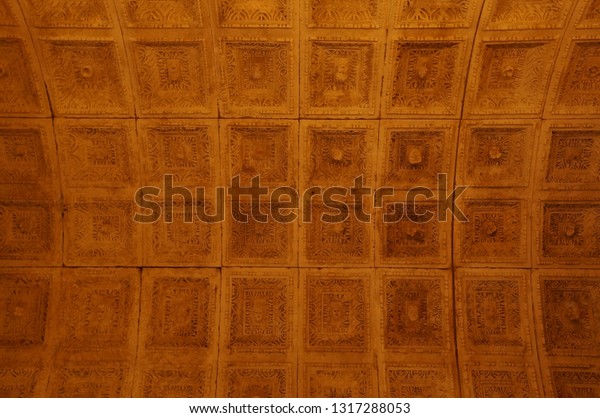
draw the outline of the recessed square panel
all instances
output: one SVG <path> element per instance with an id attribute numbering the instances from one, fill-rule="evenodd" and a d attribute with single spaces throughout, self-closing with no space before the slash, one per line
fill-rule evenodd
<path id="1" fill-rule="evenodd" d="M 304 388 L 303 397 L 312 398 L 369 398 L 377 396 L 377 390 L 374 384 L 375 371 L 371 364 L 311 364 L 304 364 Z"/>
<path id="2" fill-rule="evenodd" d="M 90 0 L 83 2 L 79 2 L 71 0 L 26 0 L 23 5 L 33 21 L 33 26 L 40 28 L 69 27 L 83 27 L 100 28 L 113 27 L 112 19 L 109 14 L 110 13 L 105 0 Z"/>
<path id="3" fill-rule="evenodd" d="M 376 0 L 311 0 L 307 2 L 308 21 L 307 26 L 312 27 L 326 28 L 331 27 L 362 28 L 381 27 L 381 17 L 387 10 L 381 3 Z"/>
<path id="4" fill-rule="evenodd" d="M 223 366 L 220 373 L 221 389 L 220 396 L 231 398 L 282 398 L 295 396 L 292 392 L 292 368 L 290 364 L 274 364 L 232 363 Z"/>
<path id="5" fill-rule="evenodd" d="M 538 377 L 534 367 L 529 364 L 512 364 L 492 363 L 488 364 L 472 363 L 468 363 L 463 366 L 463 372 L 460 377 L 463 382 L 463 396 L 467 397 L 488 398 L 496 397 L 505 398 L 534 398 L 542 396 L 541 388 L 538 382 Z"/>
<path id="6" fill-rule="evenodd" d="M 458 383 L 450 366 L 441 364 L 425 364 L 387 363 L 385 367 L 387 392 L 386 396 L 393 398 L 450 398 L 457 397 L 458 387 Z"/>
<path id="7" fill-rule="evenodd" d="M 148 0 L 140 1 L 120 0 L 125 20 L 125 25 L 129 27 L 154 28 L 198 27 L 203 25 L 203 19 L 201 7 L 201 2 L 198 0 Z"/>
<path id="8" fill-rule="evenodd" d="M 480 10 L 482 1 L 478 0 L 394 0 L 395 14 L 395 27 L 400 28 L 408 27 L 411 28 L 420 28 L 424 27 L 433 28 L 470 27 L 475 16 Z"/>
<path id="9" fill-rule="evenodd" d="M 242 0 L 217 0 L 217 22 L 220 27 L 280 27 L 289 28 L 295 25 L 294 2 L 291 0 L 263 0 L 259 2 L 254 2 Z"/>

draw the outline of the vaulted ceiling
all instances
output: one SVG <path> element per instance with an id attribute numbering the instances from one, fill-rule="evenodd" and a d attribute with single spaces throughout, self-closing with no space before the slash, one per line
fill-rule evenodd
<path id="1" fill-rule="evenodd" d="M 600 396 L 600 0 L 301 0 L 55 0 L 0 0 L 0 396 L 345 396 L 358 397 L 481 396 Z M 210 189 L 197 205 L 211 213 L 220 204 L 213 190 L 238 175 L 246 185 L 257 174 L 268 189 L 349 186 L 361 174 L 367 188 L 392 187 L 401 195 L 415 185 L 433 189 L 434 200 L 421 199 L 416 208 L 438 215 L 432 222 L 419 222 L 409 216 L 388 224 L 379 220 L 396 209 L 390 197 L 364 206 L 374 219 L 364 223 L 353 217 L 333 225 L 320 222 L 324 202 L 316 197 L 312 213 L 293 222 L 238 222 L 228 216 L 220 223 L 185 222 L 185 205 L 176 201 L 173 222 L 135 223 L 135 193 L 141 186 L 162 186 L 165 174 L 172 174 L 175 186 Z M 451 216 L 442 222 L 444 196 L 438 188 L 438 173 L 447 173 L 447 195 L 457 184 L 469 187 L 455 202 L 469 222 Z"/>

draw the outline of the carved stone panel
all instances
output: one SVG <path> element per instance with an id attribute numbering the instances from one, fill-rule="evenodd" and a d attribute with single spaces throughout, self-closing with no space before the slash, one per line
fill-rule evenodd
<path id="1" fill-rule="evenodd" d="M 421 267 L 427 265 L 445 267 L 450 261 L 451 222 L 449 218 L 443 219 L 444 214 L 440 209 L 440 202 L 420 201 L 405 205 L 402 201 L 384 201 L 382 209 L 376 211 L 376 266 L 408 266 Z"/>
<path id="2" fill-rule="evenodd" d="M 530 313 L 531 299 L 528 289 L 529 275 L 526 271 L 512 270 L 504 270 L 500 271 L 489 269 L 466 270 L 460 269 L 456 280 L 457 326 L 459 330 L 459 344 L 463 354 L 470 355 L 478 354 L 501 355 L 532 355 L 532 317 Z"/>
<path id="3" fill-rule="evenodd" d="M 303 74 L 301 90 L 302 97 L 301 112 L 306 115 L 325 116 L 344 116 L 351 115 L 374 116 L 378 109 L 380 84 L 378 73 L 380 54 L 378 43 L 376 39 L 357 39 L 337 40 L 311 37 L 307 39 L 304 47 Z"/>
<path id="4" fill-rule="evenodd" d="M 15 14 L 13 8 L 12 2 L 10 1 L 4 0 L 0 2 L 0 26 L 16 26 L 17 24 Z"/>
<path id="5" fill-rule="evenodd" d="M 0 367 L 0 396 L 4 398 L 31 398 L 36 396 L 36 388 L 40 386 L 41 372 L 39 368 L 31 367 Z"/>
<path id="6" fill-rule="evenodd" d="M 381 15 L 387 11 L 386 7 L 380 2 L 376 0 L 311 0 L 307 2 L 307 26 L 324 28 L 333 27 L 358 28 L 381 27 Z"/>
<path id="7" fill-rule="evenodd" d="M 143 358 L 150 357 L 153 352 L 159 353 L 159 359 L 166 358 L 166 354 L 174 355 L 177 360 L 198 363 L 199 354 L 208 361 L 217 360 L 208 356 L 210 350 L 216 348 L 217 343 L 215 334 L 217 307 L 219 272 L 214 269 L 144 269 L 143 277 L 142 316 L 139 351 Z M 165 379 L 169 376 L 161 376 Z"/>
<path id="8" fill-rule="evenodd" d="M 227 269 L 224 273 L 224 282 L 226 286 L 223 306 L 225 310 L 224 315 L 225 320 L 222 326 L 222 331 L 225 335 L 224 346 L 220 349 L 235 353 L 247 353 L 254 356 L 260 353 L 286 353 L 292 351 L 294 346 L 297 342 L 295 337 L 297 333 L 293 325 L 293 318 L 296 313 L 294 305 L 295 281 L 295 272 L 287 269 Z"/>
<path id="9" fill-rule="evenodd" d="M 134 269 L 113 268 L 109 269 L 79 269 L 65 268 L 63 272 L 61 287 L 61 306 L 59 351 L 63 354 L 64 350 L 76 352 L 87 351 L 93 352 L 117 350 L 131 355 L 136 343 L 139 303 L 140 273 Z"/>
<path id="10" fill-rule="evenodd" d="M 104 28 L 112 26 L 112 19 L 109 14 L 109 10 L 107 7 L 106 0 L 89 0 L 85 1 L 75 0 L 26 0 L 23 5 L 26 9 L 33 22 L 33 26 L 41 28 L 66 27 L 81 27 Z"/>
<path id="11" fill-rule="evenodd" d="M 0 260 L 4 266 L 32 266 L 39 265 L 46 266 L 61 265 L 61 220 L 59 208 L 56 204 L 49 201 L 0 200 Z"/>
<path id="12" fill-rule="evenodd" d="M 380 269 L 378 273 L 382 304 L 381 308 L 383 348 L 386 352 L 419 353 L 450 353 L 454 344 L 451 338 L 453 334 L 453 326 L 451 294 L 451 282 L 450 273 L 440 270 L 404 270 Z"/>
<path id="13" fill-rule="evenodd" d="M 7 115 L 39 114 L 47 112 L 47 104 L 45 101 L 38 78 L 33 66 L 29 52 L 33 50 L 31 45 L 26 44 L 23 39 L 11 37 L 2 37 L 0 40 L 0 91 L 4 92 L 0 96 L 0 113 Z"/>
<path id="14" fill-rule="evenodd" d="M 458 396 L 458 382 L 455 381 L 453 372 L 450 366 L 442 364 L 437 364 L 417 363 L 413 364 L 401 363 L 389 363 L 385 365 L 386 387 L 387 389 L 386 396 L 390 398 L 450 398 Z"/>
<path id="15" fill-rule="evenodd" d="M 41 347 L 48 344 L 47 334 L 51 319 L 50 306 L 60 269 L 0 269 L 0 349 L 13 349 L 21 351 L 30 348 Z M 22 384 L 33 381 L 36 373 L 32 370 L 15 371 L 15 383 L 22 380 Z M 3 384 L 8 384 L 6 380 L 0 377 L 0 388 Z M 4 375 L 0 366 L 0 376 Z"/>
<path id="16" fill-rule="evenodd" d="M 311 269 L 302 271 L 303 302 L 303 338 L 304 350 L 308 352 L 367 352 L 372 347 L 371 336 L 372 330 L 370 326 L 371 319 L 370 302 L 372 297 L 369 290 L 373 275 L 367 270 L 360 270 L 356 269 L 351 272 L 345 272 L 341 269 L 337 270 L 321 270 Z"/>
<path id="17" fill-rule="evenodd" d="M 213 79 L 211 71 L 208 64 L 206 41 L 189 39 L 185 41 L 153 40 L 134 40 L 131 47 L 135 62 L 135 70 L 137 86 L 137 101 L 140 113 L 144 115 L 162 115 L 166 114 L 187 115 L 210 115 L 214 114 L 213 92 L 211 86 Z"/>
<path id="18" fill-rule="evenodd" d="M 86 265 L 90 266 L 110 265 L 125 265 L 132 266 L 141 265 L 141 242 L 140 237 L 141 225 L 134 222 L 134 204 L 132 199 L 122 200 L 78 197 L 67 202 L 64 217 L 65 228 L 64 237 L 65 257 L 64 261 L 66 265 Z"/>
<path id="19" fill-rule="evenodd" d="M 304 392 L 301 396 L 309 398 L 369 398 L 377 396 L 377 389 L 374 384 L 375 372 L 370 364 L 355 364 L 349 363 L 329 364 L 318 364 L 310 363 L 304 365 Z"/>
<path id="20" fill-rule="evenodd" d="M 600 125 L 586 123 L 570 124 L 565 121 L 564 123 L 553 123 L 546 127 L 544 133 L 545 139 L 544 152 L 542 156 L 543 166 L 539 174 L 541 184 L 543 189 L 565 189 L 569 190 L 584 189 L 600 189 Z"/>
<path id="21" fill-rule="evenodd" d="M 539 206 L 538 230 L 539 232 L 537 248 L 539 264 L 546 264 L 571 265 L 587 266 L 600 264 L 600 241 L 598 237 L 600 233 L 600 205 L 595 201 L 576 201 L 564 202 L 542 201 Z"/>
<path id="22" fill-rule="evenodd" d="M 203 25 L 203 19 L 200 0 L 119 0 L 120 4 L 123 10 L 125 21 L 125 25 L 129 27 L 160 28 L 198 27 Z"/>
<path id="23" fill-rule="evenodd" d="M 140 179 L 137 140 L 134 121 L 98 120 L 77 120 L 57 119 L 55 123 L 61 164 L 61 172 L 64 188 L 132 188 L 139 184 Z"/>
<path id="24" fill-rule="evenodd" d="M 559 398 L 596 398 L 600 397 L 600 369 L 595 358 L 581 358 L 574 361 L 564 362 L 559 362 L 550 366 L 548 372 L 548 383 L 551 390 L 547 395 Z"/>
<path id="25" fill-rule="evenodd" d="M 204 368 L 191 366 L 181 367 L 174 367 L 164 366 L 144 370 L 143 377 L 143 382 L 136 396 L 147 398 L 197 398 L 206 397 L 210 390 L 210 372 Z"/>
<path id="26" fill-rule="evenodd" d="M 575 2 L 574 0 L 539 0 L 524 2 L 517 0 L 496 0 L 486 3 L 485 29 L 492 29 L 500 30 L 509 29 L 535 29 L 560 28 L 564 26 L 571 10 Z"/>
<path id="27" fill-rule="evenodd" d="M 514 188 L 519 187 L 528 187 L 531 183 L 533 156 L 538 134 L 537 124 L 528 123 L 518 124 L 507 121 L 489 122 L 464 122 L 461 129 L 460 146 L 460 155 L 458 159 L 457 183 L 475 187 L 487 188 L 492 187 Z"/>
<path id="28" fill-rule="evenodd" d="M 362 176 L 364 185 L 372 185 L 374 176 L 375 146 L 377 131 L 377 124 L 370 122 L 354 122 L 337 121 L 328 123 L 304 122 L 302 126 L 300 149 L 301 185 L 304 189 L 314 186 L 333 186 L 346 187 L 353 186 L 355 178 Z"/>
<path id="29" fill-rule="evenodd" d="M 18 196 L 29 199 L 36 196 L 51 198 L 58 198 L 60 191 L 60 186 L 58 181 L 59 173 L 56 152 L 56 145 L 50 120 L 14 119 L 2 119 L 0 123 L 0 195 L 4 198 L 14 198 Z"/>
<path id="30" fill-rule="evenodd" d="M 577 356 L 596 356 L 600 354 L 600 313 L 598 309 L 600 305 L 600 286 L 597 273 L 578 270 L 554 270 L 549 272 L 541 271 L 535 273 L 537 319 L 541 324 L 543 348 L 548 355 Z"/>
<path id="31" fill-rule="evenodd" d="M 432 28 L 470 27 L 476 14 L 480 11 L 482 1 L 478 0 L 394 0 L 394 7 L 396 8 L 395 21 L 395 27 L 400 28 L 421 28 L 425 27 Z"/>
<path id="32" fill-rule="evenodd" d="M 56 39 L 45 38 L 40 41 L 48 75 L 48 87 L 54 112 L 58 115 L 118 115 L 122 116 L 131 114 L 131 97 L 123 72 L 121 52 L 115 41 L 106 39 L 102 40 Z"/>
<path id="33" fill-rule="evenodd" d="M 143 225 L 144 242 L 143 251 L 143 266 L 200 266 L 204 267 L 211 266 L 219 266 L 221 257 L 221 223 L 210 223 L 200 218 L 198 214 L 215 214 L 217 205 L 211 200 L 200 200 L 188 205 L 178 201 L 173 203 L 172 210 L 172 222 L 167 220 L 165 201 L 157 202 L 161 211 L 161 215 L 158 220 L 152 223 Z"/>
<path id="34" fill-rule="evenodd" d="M 455 254 L 458 265 L 509 265 L 524 266 L 528 265 L 530 259 L 528 250 L 529 240 L 528 206 L 525 200 L 517 199 L 495 199 L 483 197 L 466 199 L 459 206 L 468 219 L 468 222 L 456 222 L 455 227 Z"/>
<path id="35" fill-rule="evenodd" d="M 208 120 L 162 120 L 138 120 L 138 130 L 143 142 L 144 161 L 144 185 L 163 187 L 165 180 L 164 176 L 168 174 L 172 175 L 174 187 L 188 187 L 193 194 L 196 187 L 209 187 L 216 186 L 219 182 L 219 143 L 217 122 Z M 205 197 L 212 197 L 212 190 L 206 190 Z"/>
<path id="36" fill-rule="evenodd" d="M 221 380 L 222 390 L 220 396 L 231 398 L 282 398 L 296 396 L 292 391 L 292 373 L 290 364 L 276 364 L 230 363 L 223 367 Z"/>
<path id="37" fill-rule="evenodd" d="M 224 183 L 229 184 L 235 176 L 240 176 L 240 184 L 245 187 L 250 186 L 253 177 L 260 176 L 260 187 L 295 187 L 297 183 L 297 140 L 298 130 L 297 123 L 293 121 L 280 121 L 266 120 L 256 121 L 239 120 L 223 122 L 221 126 L 222 145 L 227 151 L 227 175 Z"/>
<path id="38" fill-rule="evenodd" d="M 585 7 L 581 15 L 578 22 L 577 27 L 582 28 L 595 28 L 600 27 L 600 0 L 588 0 L 586 5 L 584 1 Z"/>
<path id="39" fill-rule="evenodd" d="M 297 266 L 297 247 L 296 242 L 297 226 L 296 222 L 283 223 L 272 218 L 277 209 L 268 203 L 255 204 L 245 201 L 231 202 L 227 204 L 234 205 L 239 208 L 240 214 L 247 215 L 247 222 L 236 221 L 232 216 L 226 216 L 223 239 L 224 250 L 223 255 L 223 264 L 230 266 Z M 251 214 L 258 214 L 259 210 L 266 217 L 264 222 Z"/>
<path id="40" fill-rule="evenodd" d="M 127 396 L 131 388 L 128 382 L 128 376 L 130 373 L 130 366 L 123 362 L 109 362 L 101 363 L 94 362 L 81 364 L 67 364 L 56 367 L 52 372 L 47 396 L 59 398 L 115 398 Z"/>
<path id="41" fill-rule="evenodd" d="M 323 218 L 323 216 L 336 214 L 337 210 L 326 206 L 321 199 L 314 198 L 310 204 L 310 222 L 302 224 L 302 233 L 300 243 L 300 266 L 373 266 L 373 224 L 359 221 L 355 215 L 356 211 L 362 210 L 369 214 L 368 206 L 360 208 L 351 203 L 345 202 L 348 211 L 347 216 L 343 221 L 327 222 Z"/>
<path id="42" fill-rule="evenodd" d="M 294 16 L 294 0 L 263 0 L 259 2 L 243 0 L 216 0 L 217 12 L 217 24 L 221 27 L 283 27 L 288 28 L 295 25 Z"/>
<path id="43" fill-rule="evenodd" d="M 600 115 L 600 41 L 596 39 L 588 39 L 574 38 L 565 56 L 561 58 L 560 62 L 564 62 L 563 70 L 558 81 L 558 85 L 555 87 L 552 114 L 569 115 L 575 114 L 594 115 Z"/>
<path id="44" fill-rule="evenodd" d="M 383 110 L 387 116 L 404 116 L 427 115 L 441 117 L 459 117 L 460 104 L 463 94 L 464 81 L 463 66 L 467 42 L 463 38 L 422 40 L 408 39 L 403 35 L 397 34 L 389 42 L 386 63 L 385 105 Z"/>
<path id="45" fill-rule="evenodd" d="M 508 114 L 521 117 L 539 115 L 542 110 L 553 60 L 549 58 L 554 56 L 557 44 L 554 38 L 545 39 L 531 38 L 517 41 L 488 38 L 479 43 L 471 68 L 465 102 L 465 109 L 468 115 L 485 115 Z"/>
<path id="46" fill-rule="evenodd" d="M 383 122 L 380 135 L 380 141 L 378 165 L 378 187 L 391 187 L 407 190 L 413 187 L 428 187 L 434 190 L 438 185 L 438 173 L 446 173 L 451 179 L 453 170 L 453 156 L 456 140 L 457 127 L 454 123 L 418 122 Z"/>
<path id="47" fill-rule="evenodd" d="M 542 396 L 541 388 L 538 382 L 538 378 L 534 366 L 527 364 L 521 364 L 483 363 L 474 362 L 465 364 L 463 368 L 462 378 L 463 382 L 463 396 L 469 397 L 488 398 L 534 398 Z"/>
<path id="48" fill-rule="evenodd" d="M 226 38 L 221 40 L 221 52 L 225 61 L 222 69 L 224 86 L 222 111 L 224 116 L 255 116 L 268 115 L 291 116 L 295 115 L 297 111 L 297 74 L 294 41 L 290 39 L 277 40 L 262 38 Z"/>

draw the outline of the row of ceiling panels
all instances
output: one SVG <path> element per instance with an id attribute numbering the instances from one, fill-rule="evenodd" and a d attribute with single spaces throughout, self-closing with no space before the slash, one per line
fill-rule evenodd
<path id="1" fill-rule="evenodd" d="M 506 269 L 411 270 L 385 269 L 239 269 L 103 269 L 41 268 L 37 269 L 0 269 L 0 301 L 20 313 L 18 320 L 2 321 L 0 345 L 0 389 L 3 396 L 100 397 L 138 396 L 155 397 L 379 397 L 455 397 L 461 395 L 482 397 L 599 396 L 598 337 L 586 332 L 594 302 L 600 298 L 600 287 L 592 274 L 583 270 L 530 271 Z M 569 355 L 559 363 L 538 362 L 538 351 L 541 356 Z M 574 307 L 574 293 L 588 293 L 587 303 Z M 505 309 L 498 315 L 498 304 Z"/>
<path id="2" fill-rule="evenodd" d="M 463 121 L 460 136 L 458 121 L 418 121 L 228 120 L 181 121 L 112 119 L 55 119 L 53 124 L 48 119 L 5 119 L 0 122 L 0 145 L 3 149 L 0 188 L 0 217 L 3 234 L 0 257 L 6 265 L 136 266 L 161 265 L 220 266 L 328 266 L 451 266 L 453 249 L 455 266 L 541 267 L 571 266 L 598 267 L 600 211 L 598 200 L 600 160 L 600 125 L 596 122 Z M 232 213 L 231 180 L 238 175 L 245 188 L 258 173 L 265 188 L 261 209 L 268 221 L 251 216 L 248 222 L 237 222 Z M 401 215 L 395 203 L 406 201 L 407 191 L 416 185 L 431 188 L 434 199 L 419 202 L 414 212 L 435 214 L 434 222 Z M 297 218 L 277 223 L 277 206 L 267 203 L 278 187 L 297 188 Z M 328 224 L 320 219 L 323 214 L 336 212 L 323 206 L 327 187 L 345 187 L 346 196 L 328 197 L 345 201 L 351 213 L 343 223 Z M 355 216 L 356 204 L 350 194 L 358 176 L 370 190 L 362 200 L 370 223 Z M 157 218 L 134 220 L 134 215 L 149 215 L 140 198 L 142 185 L 157 187 L 146 199 L 158 203 Z M 457 172 L 456 209 L 446 199 L 453 197 L 456 147 L 461 148 Z M 375 189 L 395 187 L 395 194 L 377 201 Z M 174 222 L 167 222 L 165 202 L 175 201 Z M 248 197 L 242 197 L 241 213 L 250 214 L 253 207 Z M 323 188 L 319 195 L 307 198 L 305 192 L 315 185 Z M 212 222 L 202 215 L 224 215 Z M 438 173 L 449 173 L 442 185 Z M 167 186 L 167 172 L 172 175 L 172 186 Z M 217 186 L 227 187 L 220 197 Z M 462 212 L 470 222 L 460 219 Z"/>
<path id="3" fill-rule="evenodd" d="M 359 118 L 487 118 L 498 115 L 523 118 L 558 118 L 568 115 L 588 117 L 600 114 L 600 4 L 596 1 L 544 0 L 529 2 L 506 0 L 472 0 L 444 1 L 306 0 L 299 5 L 291 0 L 247 1 L 235 0 L 193 1 L 68 1 L 2 0 L 0 30 L 4 58 L 0 80 L 6 93 L 0 100 L 0 114 L 11 116 L 53 115 L 80 117 L 202 117 Z"/>

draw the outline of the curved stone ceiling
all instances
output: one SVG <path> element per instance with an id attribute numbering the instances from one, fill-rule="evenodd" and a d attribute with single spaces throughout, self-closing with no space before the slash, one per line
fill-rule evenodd
<path id="1" fill-rule="evenodd" d="M 600 0 L 301 0 L 124 0 L 0 0 L 0 396 L 270 396 L 342 397 L 499 396 L 600 397 Z M 266 221 L 185 222 L 191 206 L 198 213 L 216 213 L 221 202 L 213 189 L 238 176 L 246 186 L 257 174 L 266 189 L 350 186 L 359 175 L 367 188 L 393 187 L 399 196 L 416 186 L 432 189 L 401 218 L 385 224 L 383 215 L 395 216 L 394 195 L 362 205 L 341 201 L 374 216 L 369 223 L 353 217 L 333 224 L 321 222 L 327 197 L 307 197 L 312 209 L 293 222 L 276 222 L 277 206 L 240 199 L 242 212 L 263 209 Z M 172 221 L 135 222 L 135 192 L 142 186 L 163 187 L 155 200 L 150 189 L 139 195 L 166 211 L 164 180 L 168 173 L 178 194 L 202 185 L 210 191 L 189 206 L 175 199 Z M 454 185 L 470 187 L 457 194 L 455 210 L 469 219 L 443 218 Z M 447 173 L 445 188 L 439 189 L 439 173 Z M 437 216 L 424 223 L 427 212 Z"/>

